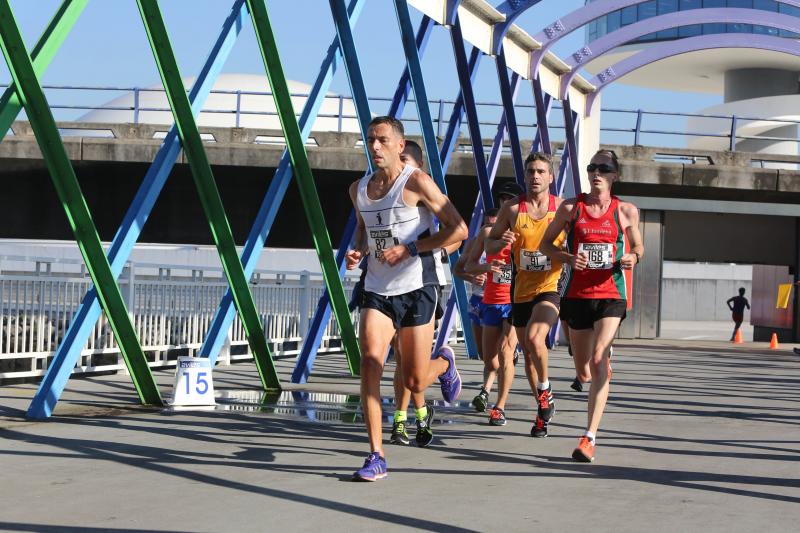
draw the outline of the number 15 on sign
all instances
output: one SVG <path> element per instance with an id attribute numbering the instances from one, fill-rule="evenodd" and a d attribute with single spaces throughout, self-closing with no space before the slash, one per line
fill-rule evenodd
<path id="1" fill-rule="evenodd" d="M 178 358 L 172 406 L 211 406 L 215 404 L 211 362 L 206 358 L 180 357 Z"/>

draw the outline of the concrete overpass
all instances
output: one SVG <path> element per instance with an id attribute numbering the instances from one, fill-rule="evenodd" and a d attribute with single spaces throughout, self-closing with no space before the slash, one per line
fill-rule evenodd
<path id="1" fill-rule="evenodd" d="M 798 168 L 799 156 L 627 146 L 607 146 L 620 156 L 622 177 L 614 192 L 633 201 L 642 209 L 642 227 L 647 250 L 641 268 L 636 269 L 634 301 L 647 304 L 637 306 L 621 332 L 628 337 L 655 337 L 658 333 L 661 287 L 661 267 L 663 260 L 761 264 L 754 272 L 754 300 L 775 301 L 771 292 L 778 281 L 796 280 L 800 261 L 797 243 L 800 238 L 800 171 L 761 167 L 765 165 Z M 77 122 L 58 124 L 102 240 L 110 241 L 168 126 Z M 0 198 L 0 238 L 72 240 L 72 236 L 49 179 L 39 148 L 27 122 L 16 122 L 0 148 L 0 172 L 4 178 L 5 192 Z M 243 243 L 284 148 L 282 131 L 245 128 L 200 127 L 237 243 Z M 351 209 L 346 186 L 364 172 L 364 154 L 359 133 L 314 132 L 306 145 L 334 247 Z M 186 161 L 182 155 L 144 230 L 141 242 L 211 244 L 211 238 Z M 297 191 L 291 186 L 266 245 L 283 248 L 310 248 L 312 244 Z M 469 218 L 478 190 L 469 140 L 462 139 L 452 158 L 447 177 L 449 193 L 462 215 Z M 789 311 L 781 312 L 766 304 L 753 312 L 757 340 L 777 329 L 786 341 L 800 338 L 794 302 Z M 513 168 L 509 156 L 502 157 L 497 180 L 513 179 Z M 523 151 L 528 151 L 531 141 L 523 141 Z"/>

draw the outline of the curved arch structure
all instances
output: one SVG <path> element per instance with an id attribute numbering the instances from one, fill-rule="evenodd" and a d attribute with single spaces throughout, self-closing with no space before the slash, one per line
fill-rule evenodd
<path id="1" fill-rule="evenodd" d="M 629 25 L 606 35 L 589 44 L 572 54 L 566 62 L 572 70 L 562 75 L 558 99 L 563 99 L 572 80 L 585 65 L 617 47 L 653 32 L 690 24 L 709 23 L 746 23 L 777 28 L 800 33 L 800 19 L 794 16 L 753 9 L 729 8 L 711 8 L 693 10 L 679 11 L 655 17 Z"/>
<path id="2" fill-rule="evenodd" d="M 724 48 L 745 48 L 758 49 L 777 52 L 800 57 L 800 42 L 785 38 L 762 35 L 748 34 L 746 40 L 742 38 L 742 34 L 714 34 L 687 38 L 663 44 L 640 52 L 611 66 L 593 78 L 589 82 L 596 86 L 596 91 L 587 95 L 586 114 L 590 116 L 594 101 L 603 89 L 613 82 L 642 67 L 670 57 L 696 51 Z"/>
<path id="3" fill-rule="evenodd" d="M 528 9 L 541 2 L 541 0 L 506 0 L 494 8 L 506 17 L 505 21 L 498 23 L 493 27 L 492 44 L 492 54 L 495 55 L 499 54 L 502 47 L 502 41 L 506 34 L 517 18 L 521 15 Z"/>
<path id="4" fill-rule="evenodd" d="M 618 10 L 643 3 L 648 0 L 598 0 L 578 9 L 548 25 L 533 38 L 542 44 L 542 47 L 531 54 L 531 62 L 530 73 L 531 77 L 535 77 L 544 55 L 557 41 L 594 20 Z M 779 3 L 795 7 L 800 7 L 800 0 L 775 0 Z M 639 23 L 651 24 L 659 18 L 672 15 L 669 14 L 650 18 Z M 703 11 L 711 8 L 697 8 L 685 12 Z"/>

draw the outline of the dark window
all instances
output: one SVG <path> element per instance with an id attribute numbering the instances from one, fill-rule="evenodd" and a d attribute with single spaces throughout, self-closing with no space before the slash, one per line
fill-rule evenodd
<path id="1" fill-rule="evenodd" d="M 704 8 L 715 7 L 726 7 L 726 0 L 702 0 L 702 5 Z"/>
<path id="2" fill-rule="evenodd" d="M 620 23 L 621 15 L 620 11 L 616 11 L 606 16 L 607 22 L 607 31 L 610 33 L 619 29 L 620 27 Z"/>
<path id="3" fill-rule="evenodd" d="M 749 9 L 753 7 L 753 0 L 727 0 L 727 6 L 733 8 L 747 8 Z"/>
<path id="4" fill-rule="evenodd" d="M 764 26 L 754 25 L 753 28 L 753 33 L 760 34 L 775 36 L 778 36 L 779 30 L 776 28 Z"/>
<path id="5" fill-rule="evenodd" d="M 701 8 L 702 6 L 702 0 L 680 0 L 680 10 L 687 10 Z"/>
<path id="6" fill-rule="evenodd" d="M 598 38 L 603 36 L 608 33 L 607 26 L 607 22 L 605 17 L 601 17 L 595 21 L 597 32 Z"/>
<path id="7" fill-rule="evenodd" d="M 702 26 L 698 24 L 693 25 L 680 27 L 678 33 L 681 38 L 701 35 L 702 31 Z"/>
<path id="8" fill-rule="evenodd" d="M 785 4 L 779 4 L 779 12 L 785 14 L 795 16 L 795 17 L 800 16 L 800 9 L 794 6 L 790 6 Z M 779 32 L 779 36 L 782 37 L 794 38 L 796 33 L 781 29 Z"/>
<path id="9" fill-rule="evenodd" d="M 722 23 L 708 23 L 703 25 L 703 34 L 707 35 L 709 34 L 726 33 L 726 24 Z"/>
<path id="10" fill-rule="evenodd" d="M 587 26 L 587 33 L 589 41 L 592 41 L 598 38 L 597 29 L 597 21 L 591 21 Z"/>
<path id="11" fill-rule="evenodd" d="M 753 8 L 757 9 L 774 12 L 778 11 L 778 3 L 774 0 L 753 0 Z"/>
<path id="12" fill-rule="evenodd" d="M 660 40 L 674 39 L 678 38 L 678 28 L 669 28 L 671 29 L 663 30 L 657 32 L 657 39 Z"/>
<path id="13" fill-rule="evenodd" d="M 657 0 L 657 10 L 659 15 L 670 13 L 678 11 L 678 0 Z"/>
<path id="14" fill-rule="evenodd" d="M 646 2 L 645 2 L 638 5 L 638 20 L 644 20 L 653 17 L 657 15 L 657 5 L 656 0 L 651 0 Z"/>
<path id="15" fill-rule="evenodd" d="M 655 41 L 657 38 L 657 33 L 653 33 L 647 34 L 639 38 L 638 41 Z"/>
<path id="16" fill-rule="evenodd" d="M 637 6 L 630 6 L 621 10 L 621 21 L 620 25 L 623 26 L 631 24 L 637 22 Z"/>
<path id="17" fill-rule="evenodd" d="M 753 26 L 750 24 L 742 24 L 737 23 L 733 24 L 727 24 L 727 33 L 753 33 Z"/>

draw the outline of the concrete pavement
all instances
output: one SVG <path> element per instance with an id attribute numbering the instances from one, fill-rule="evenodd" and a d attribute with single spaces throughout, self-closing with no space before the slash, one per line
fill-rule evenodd
<path id="1" fill-rule="evenodd" d="M 800 362 L 788 345 L 775 352 L 756 342 L 740 345 L 703 341 L 620 341 L 615 351 L 611 399 L 598 438 L 597 460 L 592 465 L 574 463 L 569 457 L 585 422 L 585 396 L 567 388 L 574 374 L 564 348 L 554 350 L 551 361 L 557 412 L 548 439 L 530 438 L 533 403 L 520 366 L 507 413 L 509 424 L 501 428 L 489 427 L 485 415 L 472 412 L 468 405 L 478 386 L 480 365 L 460 358 L 466 387 L 457 406 L 437 406 L 434 445 L 428 448 L 386 446 L 390 478 L 376 483 L 350 483 L 350 476 L 367 454 L 366 440 L 357 406 L 358 381 L 347 376 L 341 354 L 320 357 L 311 383 L 302 390 L 321 394 L 261 399 L 255 368 L 249 363 L 215 370 L 215 387 L 226 403 L 216 411 L 168 413 L 139 407 L 128 379 L 121 375 L 72 380 L 53 418 L 46 422 L 30 422 L 21 418 L 35 390 L 34 385 L 8 385 L 0 388 L 0 531 L 368 531 L 381 530 L 475 531 L 549 529 L 607 531 L 731 531 L 796 529 L 800 496 L 800 415 L 797 408 Z M 158 371 L 164 392 L 171 387 L 171 372 Z M 385 396 L 391 395 L 391 364 L 383 380 Z M 289 361 L 279 362 L 282 377 L 288 381 Z M 439 390 L 430 389 L 430 399 L 439 400 Z"/>

